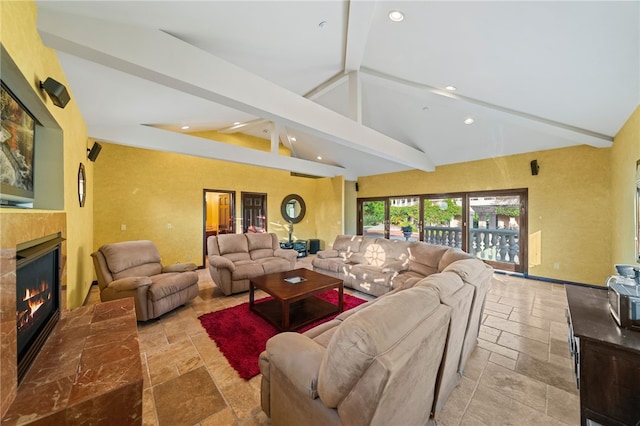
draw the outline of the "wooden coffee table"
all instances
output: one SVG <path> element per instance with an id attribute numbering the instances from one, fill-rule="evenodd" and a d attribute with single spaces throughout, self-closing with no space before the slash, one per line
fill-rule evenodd
<path id="1" fill-rule="evenodd" d="M 286 331 L 295 330 L 314 321 L 334 313 L 343 312 L 343 281 L 335 278 L 302 268 L 280 273 L 274 273 L 261 276 L 250 279 L 250 290 L 249 309 L 261 316 L 272 324 L 280 331 Z M 338 288 L 338 304 L 334 305 L 313 295 L 335 288 Z M 271 300 L 254 302 L 254 294 L 257 287 L 273 297 Z M 284 280 L 299 277 L 305 281 L 295 283 L 291 283 Z"/>

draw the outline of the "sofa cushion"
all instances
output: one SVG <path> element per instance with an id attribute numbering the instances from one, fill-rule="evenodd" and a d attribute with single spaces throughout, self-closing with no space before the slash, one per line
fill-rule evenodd
<path id="1" fill-rule="evenodd" d="M 340 252 L 356 252 L 360 251 L 360 246 L 363 240 L 363 236 L 345 235 L 338 235 L 333 244 L 332 248 Z"/>
<path id="2" fill-rule="evenodd" d="M 356 280 L 360 282 L 374 284 L 381 286 L 389 286 L 389 280 L 398 272 L 384 272 L 380 267 L 368 265 L 352 265 L 349 275 Z"/>
<path id="3" fill-rule="evenodd" d="M 465 285 L 460 276 L 456 273 L 449 271 L 450 272 L 445 272 L 434 274 L 424 278 L 416 283 L 415 287 L 429 286 L 434 288 L 437 292 L 441 300 L 446 299 Z"/>
<path id="4" fill-rule="evenodd" d="M 244 234 L 223 234 L 218 236 L 217 235 L 217 240 L 220 254 L 223 255 L 233 253 L 246 253 L 248 259 L 248 251 L 249 253 L 248 243 L 247 239 Z"/>
<path id="5" fill-rule="evenodd" d="M 313 267 L 321 270 L 335 272 L 343 272 L 343 267 L 347 266 L 343 260 L 339 258 L 330 258 L 328 259 L 314 258 L 312 262 Z"/>
<path id="6" fill-rule="evenodd" d="M 280 258 L 272 257 L 268 258 L 260 259 L 256 261 L 263 269 L 263 274 L 269 274 L 271 273 L 288 271 L 290 267 L 290 261 Z"/>
<path id="7" fill-rule="evenodd" d="M 443 270 L 443 272 L 451 272 L 456 274 L 461 277 L 465 281 L 474 281 L 479 274 L 488 272 L 487 271 L 488 266 L 478 259 L 472 258 L 467 258 L 465 259 L 457 260 L 447 265 Z"/>
<path id="8" fill-rule="evenodd" d="M 271 249 L 272 253 L 274 248 L 273 234 L 269 233 L 259 233 L 257 234 L 246 234 L 248 245 L 248 251 L 254 251 L 260 249 Z"/>
<path id="9" fill-rule="evenodd" d="M 438 264 L 438 270 L 442 271 L 450 264 L 459 260 L 470 259 L 475 259 L 475 257 L 459 249 L 455 248 L 449 248 L 443 255 Z"/>
<path id="10" fill-rule="evenodd" d="M 377 267 L 381 267 L 385 263 L 391 258 L 388 254 L 385 246 L 386 246 L 383 239 L 378 239 L 366 238 L 361 245 L 361 249 L 360 254 L 363 255 L 366 260 L 366 264 L 372 266 Z"/>
<path id="11" fill-rule="evenodd" d="M 433 289 L 423 287 L 410 289 L 380 299 L 346 319 L 333 334 L 322 361 L 318 377 L 318 394 L 323 403 L 331 408 L 335 408 L 348 394 L 377 357 L 392 349 L 406 335 L 416 328 L 440 306 L 440 301 Z"/>
<path id="12" fill-rule="evenodd" d="M 232 273 L 232 280 L 234 281 L 247 279 L 258 276 L 264 275 L 264 269 L 261 264 L 255 262 L 249 261 L 251 262 L 237 262 L 235 270 Z"/>
<path id="13" fill-rule="evenodd" d="M 151 241 L 145 240 L 139 241 L 128 241 L 104 245 L 99 248 L 104 257 L 110 272 L 115 275 L 123 271 L 139 266 L 150 264 L 158 264 L 155 266 L 146 267 L 144 271 L 138 271 L 133 275 L 127 274 L 119 278 L 131 276 L 153 275 L 142 273 L 148 270 L 152 272 L 157 268 L 159 268 L 158 272 L 153 273 L 159 273 L 162 268 L 160 255 L 155 245 Z"/>
<path id="14" fill-rule="evenodd" d="M 149 276 L 159 274 L 162 272 L 162 265 L 159 263 L 147 263 L 142 265 L 134 266 L 117 273 L 112 274 L 113 278 L 116 280 L 124 278 L 140 276 Z"/>
<path id="15" fill-rule="evenodd" d="M 250 254 L 247 252 L 239 252 L 235 253 L 228 253 L 223 255 L 222 257 L 227 259 L 234 263 L 235 264 L 239 262 L 250 262 L 251 260 Z"/>
<path id="16" fill-rule="evenodd" d="M 411 263 L 409 269 L 418 272 L 425 271 L 423 272 L 431 271 L 433 272 L 424 273 L 425 276 L 438 271 L 439 262 L 443 256 L 449 249 L 448 247 L 444 246 L 429 244 L 421 242 L 413 242 L 409 245 L 408 249 L 410 256 Z"/>
<path id="17" fill-rule="evenodd" d="M 339 256 L 339 252 L 337 250 L 329 249 L 331 250 L 326 250 L 320 251 L 317 253 L 317 257 L 321 259 L 330 258 L 336 258 Z"/>
<path id="18" fill-rule="evenodd" d="M 255 249 L 250 251 L 249 254 L 251 259 L 253 260 L 257 260 L 266 258 L 270 258 L 274 257 L 274 250 L 271 248 L 265 248 L 261 249 Z M 260 234 L 255 234 L 258 235 L 262 235 Z"/>
<path id="19" fill-rule="evenodd" d="M 197 283 L 197 273 L 193 271 L 188 272 L 178 273 L 164 273 L 150 277 L 154 283 L 148 288 L 148 300 L 157 301 L 176 293 L 177 293 Z"/>

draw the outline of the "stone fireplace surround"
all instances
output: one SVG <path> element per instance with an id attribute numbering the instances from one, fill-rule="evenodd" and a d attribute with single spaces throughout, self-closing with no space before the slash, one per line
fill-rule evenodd
<path id="1" fill-rule="evenodd" d="M 83 307 L 70 311 L 66 310 L 65 291 L 61 292 L 61 318 L 19 387 L 17 381 L 16 279 L 16 244 L 57 233 L 66 238 L 66 214 L 53 212 L 0 213 L 2 227 L 0 236 L 0 377 L 1 413 L 2 425 L 45 424 L 137 424 L 142 424 L 142 393 L 143 381 L 134 304 L 132 298 L 119 300 Z M 61 243 L 61 287 L 66 287 L 66 244 Z"/>
<path id="2" fill-rule="evenodd" d="M 17 352 L 16 307 L 16 248 L 17 244 L 60 232 L 62 237 L 66 239 L 66 214 L 62 212 L 9 212 L 0 214 L 1 227 L 0 238 L 0 377 L 1 413 L 3 417 L 16 397 L 17 391 Z M 61 246 L 62 257 L 61 262 L 62 269 L 61 286 L 66 286 L 66 243 Z M 61 311 L 66 311 L 66 305 L 64 297 L 61 299 Z"/>

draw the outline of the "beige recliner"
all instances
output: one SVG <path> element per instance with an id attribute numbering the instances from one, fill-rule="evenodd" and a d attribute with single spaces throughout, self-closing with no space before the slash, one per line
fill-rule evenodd
<path id="1" fill-rule="evenodd" d="M 114 243 L 104 245 L 92 254 L 95 269 L 100 290 L 101 302 L 130 297 L 134 297 L 137 321 L 145 321 L 155 318 L 180 306 L 198 295 L 198 276 L 195 271 L 196 265 L 192 263 L 179 263 L 163 267 L 161 263 L 161 257 L 154 243 L 147 240 Z"/>

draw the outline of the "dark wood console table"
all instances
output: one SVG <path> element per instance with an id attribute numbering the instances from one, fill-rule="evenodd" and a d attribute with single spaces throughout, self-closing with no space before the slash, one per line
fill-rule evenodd
<path id="1" fill-rule="evenodd" d="M 569 340 L 576 370 L 576 374 L 580 390 L 581 422 L 583 426 L 595 424 L 610 425 L 636 425 L 640 420 L 640 332 L 628 330 L 617 325 L 610 314 L 606 288 L 595 288 L 570 285 L 566 285 L 569 310 Z"/>

